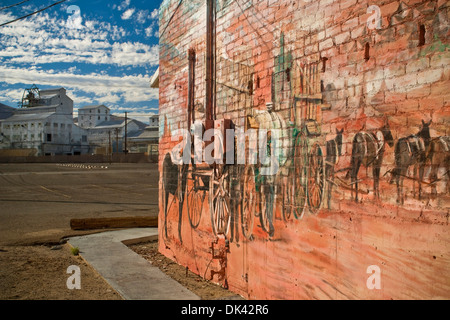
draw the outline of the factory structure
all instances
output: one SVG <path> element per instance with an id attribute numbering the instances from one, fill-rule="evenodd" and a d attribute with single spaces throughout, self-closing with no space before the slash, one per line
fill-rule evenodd
<path id="1" fill-rule="evenodd" d="M 0 121 L 0 156 L 42 156 L 65 155 L 100 154 L 106 155 L 116 153 L 140 152 L 145 153 L 152 149 L 152 145 L 158 145 L 158 135 L 148 135 L 153 126 L 127 117 L 126 112 L 124 117 L 112 115 L 109 108 L 104 105 L 95 105 L 85 106 L 78 109 L 78 117 L 74 117 L 73 110 L 73 100 L 68 96 L 65 88 L 41 90 L 34 85 L 30 88 L 24 90 L 23 96 L 18 108 L 10 108 L 4 107 L 7 112 L 3 112 Z M 149 122 L 154 124 L 156 115 L 149 118 Z"/>

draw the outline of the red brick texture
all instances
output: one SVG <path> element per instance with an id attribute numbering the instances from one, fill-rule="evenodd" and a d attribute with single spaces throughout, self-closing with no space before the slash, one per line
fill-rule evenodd
<path id="1" fill-rule="evenodd" d="M 216 237 L 213 232 L 209 202 L 210 192 L 200 190 L 203 208 L 198 225 L 193 226 L 188 217 L 188 205 L 192 195 L 185 191 L 180 211 L 180 191 L 192 188 L 192 176 L 169 179 L 163 165 L 164 158 L 180 141 L 173 141 L 174 129 L 188 129 L 189 49 L 196 51 L 193 104 L 196 119 L 205 123 L 206 35 L 206 1 L 164 0 L 160 8 L 160 51 L 159 92 L 160 114 L 163 135 L 160 144 L 161 187 L 159 248 L 161 252 L 183 266 L 250 299 L 450 299 L 449 168 L 450 163 L 448 137 L 450 133 L 450 55 L 449 2 L 441 0 L 368 1 L 360 0 L 319 1 L 215 0 L 214 88 L 214 119 L 231 119 L 236 128 L 249 129 L 251 120 L 276 130 L 276 125 L 261 120 L 268 114 L 267 103 L 273 103 L 273 113 L 281 120 L 287 151 L 276 176 L 257 182 L 260 190 L 270 185 L 273 198 L 273 235 L 263 230 L 258 216 L 269 201 L 258 197 L 252 236 L 247 238 L 242 234 L 240 212 L 242 201 L 248 195 L 243 188 L 237 188 L 232 198 L 230 211 L 237 222 L 237 231 Z M 327 170 L 318 208 L 312 208 L 314 195 L 309 191 L 302 217 L 283 219 L 283 205 L 289 202 L 286 188 L 292 185 L 295 132 L 302 130 L 300 119 L 310 119 L 318 133 L 307 137 L 307 154 L 316 143 L 326 161 L 327 142 L 334 139 L 338 130 L 343 130 L 341 155 L 333 163 L 333 175 Z M 414 174 L 414 165 L 408 166 L 404 172 L 399 169 L 400 151 L 414 159 L 414 148 L 423 151 L 423 177 Z M 374 149 L 385 152 L 362 162 L 355 181 L 351 177 L 356 162 L 354 143 L 357 139 L 364 139 L 364 153 Z M 388 145 L 388 135 L 371 147 L 359 132 L 366 132 L 377 138 L 387 123 L 394 145 Z M 372 265 L 379 266 L 381 288 L 367 287 L 367 268 Z M 374 185 L 376 173 L 373 167 L 380 159 L 378 197 Z M 242 178 L 242 171 L 231 164 L 230 176 Z M 174 190 L 165 205 L 164 191 L 170 189 L 170 183 Z M 416 136 L 423 129 L 429 129 L 429 137 Z M 396 178 L 402 181 L 402 191 L 398 192 Z M 352 190 L 358 184 L 358 201 Z M 417 180 L 422 180 L 420 195 Z M 378 9 L 367 10 L 374 4 Z"/>

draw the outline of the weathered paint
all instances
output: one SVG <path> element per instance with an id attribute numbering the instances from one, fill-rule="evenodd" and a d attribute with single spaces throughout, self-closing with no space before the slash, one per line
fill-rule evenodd
<path id="1" fill-rule="evenodd" d="M 208 191 L 198 191 L 205 196 L 200 220 L 193 226 L 189 219 L 187 205 L 190 195 L 185 191 L 193 186 L 188 174 L 178 177 L 178 171 L 187 167 L 175 166 L 171 176 L 163 168 L 164 158 L 179 142 L 173 130 L 187 128 L 189 48 L 195 51 L 194 103 L 196 119 L 204 122 L 206 41 L 206 0 L 187 1 L 165 0 L 160 9 L 160 109 L 162 137 L 160 143 L 161 191 L 172 189 L 166 204 L 163 195 L 160 202 L 160 251 L 181 265 L 250 299 L 450 299 L 449 176 L 447 139 L 450 120 L 450 95 L 448 1 L 358 1 L 354 0 L 326 1 L 216 0 L 216 71 L 216 119 L 231 119 L 238 128 L 249 128 L 248 121 L 259 122 L 260 127 L 274 128 L 274 124 L 261 122 L 269 113 L 266 103 L 273 103 L 273 111 L 285 126 L 294 128 L 280 140 L 292 154 L 299 128 L 296 119 L 307 117 L 314 120 L 318 134 L 307 138 L 308 153 L 316 143 L 331 166 L 327 168 L 324 190 L 317 208 L 313 208 L 313 196 L 308 209 L 297 218 L 283 219 L 282 204 L 288 202 L 281 190 L 292 183 L 293 172 L 289 170 L 289 158 L 274 177 L 257 180 L 259 191 L 263 185 L 270 187 L 269 197 L 258 202 L 273 203 L 273 234 L 264 231 L 257 216 L 249 238 L 242 234 L 238 198 L 246 192 L 237 187 L 231 197 L 232 229 L 226 236 L 214 236 L 208 203 Z M 406 152 L 424 169 L 420 194 L 413 164 L 399 176 L 397 168 Z M 380 289 L 369 289 L 366 283 L 371 274 L 366 271 L 375 264 L 380 270 Z M 340 133 L 342 137 L 341 153 L 335 160 L 330 156 L 333 142 Z M 367 23 L 375 11 L 367 9 L 372 5 L 379 6 L 381 23 Z M 297 102 L 303 108 L 295 114 L 294 97 L 307 94 L 310 102 Z M 362 159 L 359 170 L 355 170 L 359 155 L 371 153 L 372 159 Z M 423 128 L 429 130 L 429 138 L 413 139 Z M 230 174 L 235 177 L 243 175 L 238 166 L 231 166 Z M 395 153 L 402 141 L 410 139 L 403 153 Z M 425 27 L 424 44 L 419 43 L 421 26 Z M 359 190 L 357 202 L 354 187 L 357 181 Z M 261 206 L 256 206 L 255 213 L 261 212 Z M 375 181 L 379 175 L 378 189 Z"/>

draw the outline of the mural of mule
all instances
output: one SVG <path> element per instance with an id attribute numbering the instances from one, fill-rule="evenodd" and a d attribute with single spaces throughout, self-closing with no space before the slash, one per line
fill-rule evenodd
<path id="1" fill-rule="evenodd" d="M 423 119 L 421 128 L 417 134 L 410 135 L 399 139 L 395 148 L 395 167 L 392 173 L 393 180 L 397 185 L 397 203 L 404 204 L 405 194 L 403 183 L 405 178 L 413 180 L 413 197 L 417 196 L 419 200 L 423 198 L 422 189 L 422 184 L 425 183 L 431 187 L 431 196 L 437 197 L 437 181 L 446 180 L 445 187 L 445 194 L 450 193 L 449 175 L 450 169 L 450 137 L 444 136 L 431 138 L 430 131 L 431 120 L 426 123 Z M 408 176 L 408 168 L 414 166 L 413 177 Z M 429 167 L 429 182 L 425 181 L 425 175 L 427 167 Z M 439 178 L 438 172 L 441 167 L 445 170 Z M 416 181 L 418 185 L 418 191 L 416 195 Z"/>
<path id="2" fill-rule="evenodd" d="M 385 122 L 382 128 L 375 132 L 370 132 L 364 131 L 364 129 L 357 133 L 353 139 L 350 171 L 349 171 L 351 179 L 352 198 L 355 193 L 354 199 L 357 203 L 358 199 L 358 173 L 361 166 L 367 167 L 372 166 L 373 174 L 373 186 L 375 198 L 379 198 L 379 186 L 380 170 L 382 165 L 386 142 L 390 147 L 394 147 L 394 142 L 387 118 L 385 118 Z"/>
<path id="3" fill-rule="evenodd" d="M 418 181 L 418 196 L 420 200 L 422 190 L 421 186 L 423 179 L 425 166 L 427 158 L 427 151 L 430 145 L 431 140 L 429 127 L 431 123 L 431 119 L 427 124 L 422 119 L 422 126 L 420 130 L 417 134 L 410 135 L 399 139 L 395 146 L 395 167 L 392 172 L 394 181 L 396 182 L 397 188 L 397 203 L 404 204 L 405 197 L 403 187 L 404 178 L 407 177 L 407 171 L 410 166 L 414 166 L 413 190 L 414 196 L 416 195 L 415 188 L 415 182 Z M 419 175 L 417 178 L 417 170 Z"/>
<path id="4" fill-rule="evenodd" d="M 171 206 L 176 197 L 178 200 L 178 211 L 179 215 L 178 224 L 178 233 L 180 242 L 182 242 L 181 231 L 182 225 L 182 221 L 183 203 L 186 185 L 187 165 L 177 165 L 172 159 L 171 153 L 166 153 L 163 161 L 162 168 L 163 203 L 164 215 L 164 233 L 166 238 L 168 237 L 167 222 L 167 216 Z M 172 201 L 169 206 L 169 195 L 172 195 Z"/>
<path id="5" fill-rule="evenodd" d="M 438 171 L 440 167 L 445 169 L 441 179 L 446 179 L 446 183 L 445 192 L 450 195 L 450 181 L 449 177 L 450 173 L 450 136 L 440 136 L 442 137 L 432 138 L 426 155 L 427 160 L 431 167 L 430 170 L 430 183 L 432 190 L 432 195 L 435 196 L 437 195 L 437 191 L 436 184 L 439 181 L 438 176 Z"/>

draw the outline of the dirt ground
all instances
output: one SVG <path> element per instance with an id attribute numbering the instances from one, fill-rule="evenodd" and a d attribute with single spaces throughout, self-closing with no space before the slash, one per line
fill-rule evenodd
<path id="1" fill-rule="evenodd" d="M 110 287 L 108 283 L 89 265 L 79 256 L 75 256 L 71 253 L 69 244 L 54 246 L 35 245 L 31 246 L 2 246 L 0 249 L 0 300 L 122 300 L 121 296 Z M 72 273 L 67 273 L 67 268 L 72 265 L 80 266 L 81 289 L 68 289 L 66 282 Z"/>
<path id="2" fill-rule="evenodd" d="M 244 298 L 218 285 L 206 280 L 192 272 L 179 265 L 158 252 L 158 241 L 142 243 L 133 245 L 129 245 L 129 248 L 143 257 L 153 265 L 156 266 L 165 273 L 197 295 L 203 300 L 219 300 L 226 299 L 239 300 Z"/>
<path id="3" fill-rule="evenodd" d="M 22 246 L 1 246 L 0 251 L 0 300 L 122 300 L 121 296 L 80 256 L 73 255 L 68 244 L 46 246 L 42 245 Z M 190 271 L 186 274 L 186 269 L 157 252 L 157 242 L 147 242 L 132 245 L 128 247 L 143 257 L 171 277 L 199 296 L 202 300 L 227 299 L 241 299 L 241 297 L 215 284 L 203 279 Z M 81 289 L 68 289 L 66 282 L 73 273 L 67 273 L 67 268 L 72 265 L 80 266 Z"/>
<path id="4" fill-rule="evenodd" d="M 70 230 L 70 218 L 142 216 L 158 215 L 158 184 L 159 174 L 157 164 L 112 164 L 105 166 L 98 164 L 0 164 L 0 300 L 122 300 L 121 296 L 81 257 L 73 255 L 66 241 L 67 237 L 108 230 L 79 231 Z M 232 293 L 214 284 L 208 283 L 190 272 L 186 278 L 186 270 L 158 253 L 156 243 L 133 244 L 132 249 L 204 299 L 230 298 Z M 68 289 L 66 282 L 72 274 L 67 273 L 67 268 L 72 265 L 80 266 L 81 289 Z"/>

